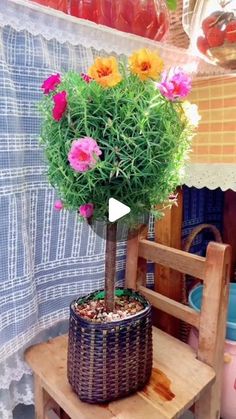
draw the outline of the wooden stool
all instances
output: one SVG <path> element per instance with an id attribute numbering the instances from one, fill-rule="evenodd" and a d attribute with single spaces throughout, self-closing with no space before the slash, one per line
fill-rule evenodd
<path id="1" fill-rule="evenodd" d="M 198 360 L 192 349 L 188 345 L 153 327 L 153 344 L 154 352 L 153 373 L 149 384 L 141 391 L 129 397 L 102 405 L 90 405 L 80 401 L 69 385 L 66 374 L 67 364 L 67 336 L 61 336 L 44 343 L 29 348 L 26 352 L 26 360 L 33 370 L 35 381 L 35 401 L 36 419 L 50 418 L 49 410 L 53 408 L 59 417 L 77 419 L 166 419 L 177 418 L 196 402 L 196 417 L 200 419 L 215 419 L 220 417 L 220 384 L 223 359 L 227 304 L 230 258 L 230 246 L 214 243 L 209 244 L 206 258 L 201 257 L 151 242 L 138 236 L 129 242 L 127 253 L 127 285 L 133 288 L 137 287 L 150 301 L 154 306 L 191 324 L 199 329 L 199 339 Z M 200 314 L 190 308 L 150 290 L 145 287 L 145 267 L 147 259 L 202 279 L 205 285 L 203 296 L 202 310 Z"/>

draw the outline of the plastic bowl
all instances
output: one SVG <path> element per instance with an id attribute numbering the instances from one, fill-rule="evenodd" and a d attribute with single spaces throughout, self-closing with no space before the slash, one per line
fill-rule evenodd
<path id="1" fill-rule="evenodd" d="M 227 321 L 226 338 L 230 340 L 236 341 L 236 283 L 230 283 L 229 301 L 227 319 Z M 203 286 L 201 285 L 193 289 L 192 290 L 189 295 L 188 301 L 190 306 L 197 311 L 200 312 L 202 297 Z"/>

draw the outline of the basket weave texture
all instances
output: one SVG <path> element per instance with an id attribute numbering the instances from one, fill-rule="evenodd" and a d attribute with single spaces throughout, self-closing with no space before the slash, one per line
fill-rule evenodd
<path id="1" fill-rule="evenodd" d="M 123 320 L 107 323 L 93 323 L 82 318 L 74 311 L 74 302 L 72 302 L 70 309 L 69 337 L 68 352 L 68 379 L 73 389 L 82 401 L 93 403 L 98 403 L 110 401 L 118 398 L 126 396 L 142 388 L 149 380 L 152 369 L 152 332 L 151 309 L 150 303 L 139 294 L 131 290 L 123 290 L 123 292 L 128 292 L 144 304 L 144 311 Z M 88 295 L 87 300 L 92 299 L 101 292 L 98 292 Z"/>

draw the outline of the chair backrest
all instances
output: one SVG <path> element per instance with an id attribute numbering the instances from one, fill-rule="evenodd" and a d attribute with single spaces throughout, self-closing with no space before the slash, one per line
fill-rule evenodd
<path id="1" fill-rule="evenodd" d="M 206 257 L 202 257 L 146 240 L 147 234 L 147 229 L 143 226 L 139 231 L 131 232 L 127 246 L 126 279 L 126 287 L 138 289 L 151 303 L 155 307 L 196 327 L 199 331 L 199 342 L 197 355 L 200 360 L 211 366 L 216 370 L 220 368 L 223 357 L 226 323 L 228 300 L 230 263 L 231 261 L 231 249 L 229 245 L 212 242 L 208 244 Z M 200 279 L 204 282 L 202 305 L 200 313 L 187 306 L 151 290 L 146 287 L 146 270 L 147 260 L 154 262 Z"/>

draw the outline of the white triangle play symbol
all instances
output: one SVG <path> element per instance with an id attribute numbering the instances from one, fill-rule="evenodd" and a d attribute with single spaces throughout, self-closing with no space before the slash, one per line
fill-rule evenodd
<path id="1" fill-rule="evenodd" d="M 109 201 L 109 221 L 112 222 L 113 222 L 128 214 L 130 212 L 130 208 L 124 204 L 117 200 L 113 198 L 110 198 Z"/>

